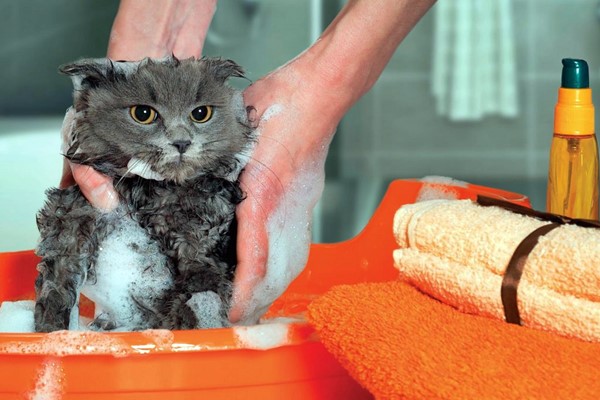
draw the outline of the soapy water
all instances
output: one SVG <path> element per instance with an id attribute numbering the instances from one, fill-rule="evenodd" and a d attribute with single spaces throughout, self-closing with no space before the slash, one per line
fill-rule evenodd
<path id="1" fill-rule="evenodd" d="M 116 357 L 122 357 L 135 352 L 133 348 L 117 337 L 98 332 L 86 331 L 71 331 L 64 330 L 48 333 L 43 335 L 40 340 L 34 341 L 7 341 L 0 343 L 0 353 L 21 355 L 32 354 L 40 354 L 59 357 L 74 355 L 91 354 L 110 354 Z"/>
<path id="2" fill-rule="evenodd" d="M 84 354 L 104 354 L 108 353 L 114 356 L 125 356 L 133 352 L 133 348 L 128 346 L 123 342 L 104 333 L 90 332 L 61 331 L 47 334 L 40 343 L 18 344 L 0 346 L 0 352 L 12 354 L 45 354 L 51 356 L 44 360 L 34 380 L 36 386 L 25 396 L 29 400 L 58 400 L 62 398 L 66 387 L 66 378 L 60 357 L 65 355 Z M 240 327 L 233 328 L 236 345 L 240 348 L 258 350 L 266 350 L 286 345 L 289 341 L 289 329 L 291 323 L 299 322 L 299 320 L 288 318 L 273 318 L 275 319 L 261 321 L 261 325 Z M 175 342 L 175 334 L 168 330 L 147 330 L 140 333 L 154 343 L 135 349 L 135 352 L 142 354 L 154 350 L 170 351 L 203 350 L 203 347 L 179 345 Z"/>
<path id="3" fill-rule="evenodd" d="M 116 357 L 121 357 L 136 353 L 144 353 L 157 350 L 200 350 L 204 348 L 182 346 L 175 341 L 175 335 L 173 331 L 161 329 L 148 329 L 139 332 L 150 341 L 146 344 L 133 346 L 128 344 L 118 336 L 88 330 L 72 331 L 63 330 L 44 334 L 39 341 L 13 341 L 0 343 L 0 353 L 9 354 L 41 354 L 59 357 L 73 355 L 111 354 Z M 305 322 L 301 315 L 297 317 L 277 317 L 260 319 L 259 324 L 250 326 L 236 326 L 232 328 L 239 348 L 258 349 L 267 349 L 281 346 L 288 343 L 288 331 L 290 324 L 301 323 Z M 11 302 L 5 300 L 0 307 L 0 324 L 3 328 L 2 333 L 34 333 L 33 316 L 35 302 L 30 300 Z M 81 327 L 86 322 L 85 317 L 81 317 Z M 211 348 L 207 344 L 206 349 Z"/>
<path id="4" fill-rule="evenodd" d="M 38 341 L 15 341 L 0 343 L 0 353 L 17 355 L 38 354 L 59 357 L 74 355 L 90 355 L 109 354 L 115 357 L 124 357 L 131 354 L 143 354 L 155 351 L 199 351 L 212 349 L 210 345 L 188 345 L 177 343 L 175 333 L 169 330 L 147 330 L 139 332 L 150 341 L 146 344 L 130 345 L 118 336 L 99 332 L 87 331 L 59 331 L 46 334 Z M 289 330 L 291 325 L 304 322 L 303 318 L 277 317 L 279 318 L 262 319 L 258 325 L 232 327 L 235 340 L 235 347 L 243 349 L 266 350 L 290 344 Z M 56 376 L 51 364 L 43 367 L 38 382 L 52 381 L 48 376 L 52 377 Z M 10 314 L 6 313 L 1 317 L 10 319 Z M 51 385 L 45 384 L 39 387 L 48 389 Z M 34 319 L 32 310 L 30 318 Z M 33 332 L 33 328 L 28 332 Z"/>
<path id="5" fill-rule="evenodd" d="M 288 344 L 289 340 L 289 323 L 285 322 L 279 322 L 275 320 L 270 323 L 251 326 L 237 326 L 233 328 L 236 339 L 239 344 L 242 348 L 258 350 L 265 350 L 282 346 Z"/>

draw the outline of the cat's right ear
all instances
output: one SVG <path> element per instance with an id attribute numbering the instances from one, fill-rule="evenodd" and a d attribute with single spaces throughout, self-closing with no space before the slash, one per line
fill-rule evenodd
<path id="1" fill-rule="evenodd" d="M 68 64 L 63 65 L 58 69 L 62 73 L 71 76 L 74 86 L 76 90 L 96 88 L 106 83 L 124 79 L 126 76 L 138 63 L 116 62 L 106 58 L 99 58 L 95 59 L 84 59 Z"/>
<path id="2" fill-rule="evenodd" d="M 106 59 L 84 59 L 72 63 L 63 65 L 59 67 L 59 71 L 64 74 L 71 76 L 75 89 L 78 90 L 88 88 L 94 88 L 100 86 L 102 82 L 106 80 Z"/>

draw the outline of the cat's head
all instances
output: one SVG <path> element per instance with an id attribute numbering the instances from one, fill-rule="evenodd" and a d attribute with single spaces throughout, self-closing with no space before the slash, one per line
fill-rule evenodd
<path id="1" fill-rule="evenodd" d="M 246 159 L 254 138 L 240 92 L 226 85 L 228 77 L 243 77 L 243 70 L 234 61 L 212 58 L 178 60 L 174 56 L 159 60 L 146 59 L 139 62 L 115 62 L 108 59 L 86 59 L 60 67 L 60 71 L 72 77 L 74 86 L 73 121 L 68 128 L 66 156 L 73 162 L 89 165 L 112 177 L 134 174 L 145 178 L 172 181 L 179 183 L 203 174 L 208 174 L 235 179 Z"/>

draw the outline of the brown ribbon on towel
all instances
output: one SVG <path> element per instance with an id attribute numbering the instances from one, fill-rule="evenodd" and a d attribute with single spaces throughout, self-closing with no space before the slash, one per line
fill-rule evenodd
<path id="1" fill-rule="evenodd" d="M 521 321 L 518 307 L 517 296 L 517 291 L 523 271 L 526 260 L 528 256 L 538 242 L 539 238 L 554 229 L 564 224 L 572 224 L 584 227 L 600 228 L 600 222 L 593 220 L 575 219 L 555 214 L 537 211 L 530 208 L 499 199 L 478 195 L 477 200 L 478 204 L 484 206 L 496 206 L 515 213 L 536 218 L 542 220 L 551 222 L 551 223 L 540 227 L 532 232 L 522 240 L 515 250 L 508 264 L 503 278 L 501 290 L 501 297 L 503 305 L 506 322 L 520 325 Z"/>

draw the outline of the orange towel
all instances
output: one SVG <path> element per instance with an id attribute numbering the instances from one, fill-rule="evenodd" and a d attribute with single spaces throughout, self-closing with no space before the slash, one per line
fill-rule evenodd
<path id="1" fill-rule="evenodd" d="M 350 373 L 353 377 L 378 398 L 383 399 L 407 398 L 412 399 L 521 399 L 525 398 L 548 399 L 566 398 L 597 399 L 600 393 L 600 344 L 585 342 L 491 319 L 462 313 L 425 295 L 405 282 L 387 282 L 350 285 L 335 287 L 309 306 L 308 319 L 315 327 L 324 345 Z"/>
<path id="2" fill-rule="evenodd" d="M 504 315 L 500 294 L 501 283 L 507 265 L 517 246 L 529 233 L 549 222 L 516 214 L 497 207 L 482 207 L 469 200 L 435 200 L 402 206 L 394 218 L 394 234 L 401 249 L 394 251 L 395 266 L 399 269 L 401 277 L 432 296 L 465 312 L 503 319 Z M 527 258 L 517 296 L 522 324 L 528 326 L 590 341 L 600 341 L 600 234 L 600 230 L 569 225 L 563 225 L 541 237 Z"/>

